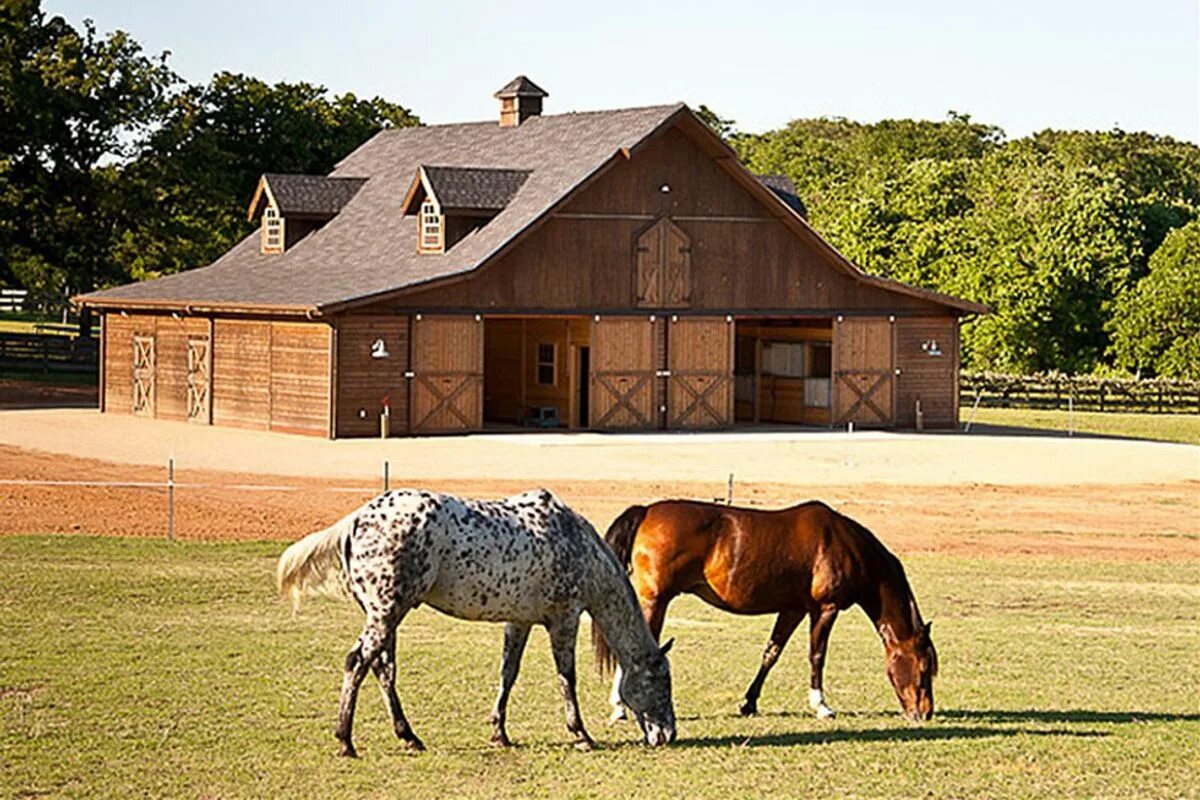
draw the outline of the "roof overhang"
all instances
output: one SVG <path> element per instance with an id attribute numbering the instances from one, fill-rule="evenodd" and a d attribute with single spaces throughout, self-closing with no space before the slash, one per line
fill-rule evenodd
<path id="1" fill-rule="evenodd" d="M 235 303 L 222 301 L 169 301 L 134 299 L 102 298 L 90 298 L 88 294 L 70 298 L 71 304 L 78 308 L 90 308 L 102 311 L 136 311 L 177 312 L 185 314 L 197 314 L 216 313 L 236 315 L 274 315 L 301 316 L 310 319 L 324 315 L 319 308 L 312 305 Z"/>

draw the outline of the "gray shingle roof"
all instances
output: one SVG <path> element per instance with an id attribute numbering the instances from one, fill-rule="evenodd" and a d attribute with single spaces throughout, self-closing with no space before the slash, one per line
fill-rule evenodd
<path id="1" fill-rule="evenodd" d="M 424 170 L 434 194 L 443 210 L 468 209 L 491 210 L 499 211 L 507 206 L 530 175 L 532 170 L 438 166 L 425 166 Z"/>
<path id="2" fill-rule="evenodd" d="M 309 175 L 268 173 L 263 176 L 283 216 L 296 215 L 335 216 L 349 202 L 365 182 L 365 178 L 352 178 Z"/>
<path id="3" fill-rule="evenodd" d="M 361 187 L 332 220 L 281 254 L 261 254 L 259 232 L 253 232 L 209 266 L 85 295 L 78 299 L 102 305 L 107 301 L 314 307 L 321 308 L 473 270 L 625 148 L 632 148 L 686 107 L 675 105 L 533 117 L 516 127 L 503 128 L 494 121 L 383 130 L 339 163 L 331 177 L 363 179 Z M 443 254 L 417 253 L 416 218 L 400 214 L 406 190 L 421 164 L 528 171 L 528 176 L 506 206 L 484 226 Z"/>
<path id="4" fill-rule="evenodd" d="M 802 217 L 807 218 L 807 210 L 798 194 L 793 181 L 787 176 L 780 174 L 764 174 L 754 176 Z"/>
<path id="5" fill-rule="evenodd" d="M 524 75 L 519 75 L 495 93 L 494 97 L 498 98 L 518 96 L 549 97 L 548 93 L 529 79 Z"/>

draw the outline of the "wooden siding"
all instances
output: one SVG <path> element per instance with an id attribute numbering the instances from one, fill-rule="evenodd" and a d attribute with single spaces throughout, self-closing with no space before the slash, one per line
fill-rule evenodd
<path id="1" fill-rule="evenodd" d="M 590 331 L 588 318 L 566 318 L 492 319 L 486 321 L 484 382 L 485 388 L 485 418 L 491 421 L 520 424 L 530 408 L 552 406 L 557 408 L 561 426 L 574 427 L 578 393 L 577 366 L 574 360 L 573 347 L 588 346 Z M 538 377 L 538 345 L 552 345 L 555 353 L 554 383 L 540 384 Z"/>
<path id="2" fill-rule="evenodd" d="M 847 318 L 835 320 L 833 335 L 833 382 L 832 386 L 834 418 L 836 424 L 854 423 L 856 427 L 889 427 L 894 418 L 893 323 L 886 318 Z"/>
<path id="3" fill-rule="evenodd" d="M 722 428 L 733 425 L 733 323 L 722 317 L 712 318 L 683 317 L 672 319 L 668 328 L 667 341 L 668 358 L 667 427 L 682 429 Z"/>
<path id="4" fill-rule="evenodd" d="M 270 429 L 288 432 L 327 436 L 329 432 L 330 327 L 324 323 L 271 321 L 270 326 Z"/>
<path id="5" fill-rule="evenodd" d="M 410 433 L 466 432 L 481 429 L 483 420 L 483 381 L 484 323 L 472 316 L 424 316 L 413 320 L 411 359 L 414 376 L 410 396 Z"/>
<path id="6" fill-rule="evenodd" d="M 719 311 L 787 309 L 857 312 L 948 314 L 943 306 L 863 284 L 835 267 L 829 255 L 797 237 L 688 138 L 677 131 L 668 131 L 600 178 L 504 257 L 470 276 L 435 288 L 415 289 L 387 301 L 388 308 L 430 309 L 445 308 L 528 313 L 545 310 L 596 312 L 637 308 L 635 238 L 660 218 L 667 217 L 689 241 L 690 309 Z"/>
<path id="7" fill-rule="evenodd" d="M 519 425 L 524 412 L 525 364 L 526 357 L 524 339 L 525 319 L 498 319 L 485 321 L 484 385 L 485 420 Z"/>
<path id="8" fill-rule="evenodd" d="M 270 428 L 271 413 L 270 390 L 271 345 L 269 320 L 214 319 L 213 338 L 213 424 L 265 430 Z"/>
<path id="9" fill-rule="evenodd" d="M 187 420 L 188 338 L 208 336 L 208 320 L 200 317 L 177 317 L 167 314 L 123 314 L 110 312 L 105 315 L 103 327 L 104 349 L 103 408 L 108 413 L 133 413 L 133 341 L 135 336 L 153 340 L 154 364 L 153 368 L 154 402 L 145 415 L 166 419 Z"/>
<path id="10" fill-rule="evenodd" d="M 394 315 L 346 315 L 336 321 L 336 369 L 335 437 L 380 436 L 380 415 L 386 398 L 390 408 L 389 435 L 402 435 L 408 431 L 408 406 L 409 382 L 405 375 L 409 368 L 409 317 Z M 380 339 L 387 357 L 372 357 L 372 348 Z"/>
<path id="11" fill-rule="evenodd" d="M 925 427 L 942 428 L 955 426 L 957 419 L 957 368 L 959 357 L 957 321 L 951 317 L 897 319 L 895 337 L 896 367 L 900 370 L 896 380 L 896 424 L 901 427 L 916 427 L 915 406 L 920 399 Z M 934 343 L 938 346 L 941 355 L 932 355 L 921 345 Z"/>

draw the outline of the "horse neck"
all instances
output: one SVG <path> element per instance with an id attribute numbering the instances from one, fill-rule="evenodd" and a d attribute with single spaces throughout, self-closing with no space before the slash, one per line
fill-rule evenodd
<path id="1" fill-rule="evenodd" d="M 657 651 L 658 646 L 649 630 L 627 578 L 614 559 L 605 553 L 595 561 L 587 582 L 587 610 L 603 635 L 605 640 L 615 655 L 620 666 L 627 671 L 630 665 Z"/>
<path id="2" fill-rule="evenodd" d="M 907 581 L 902 572 L 889 570 L 889 575 L 880 581 L 877 595 L 861 605 L 882 637 L 885 625 L 890 629 L 894 638 L 899 641 L 906 640 L 915 635 L 922 622 L 913 596 Z"/>

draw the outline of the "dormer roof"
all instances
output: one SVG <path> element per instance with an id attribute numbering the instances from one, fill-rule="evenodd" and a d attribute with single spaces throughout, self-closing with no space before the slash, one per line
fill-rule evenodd
<path id="1" fill-rule="evenodd" d="M 286 217 L 333 218 L 355 196 L 367 178 L 325 176 L 298 174 L 266 173 L 261 177 L 250 205 L 248 217 L 252 220 L 260 214 L 264 203 L 272 200 L 280 214 Z"/>
<path id="2" fill-rule="evenodd" d="M 506 208 L 533 170 L 526 169 L 421 165 L 405 198 L 402 214 L 416 214 L 426 195 L 431 193 L 443 213 L 466 212 L 498 212 Z"/>

